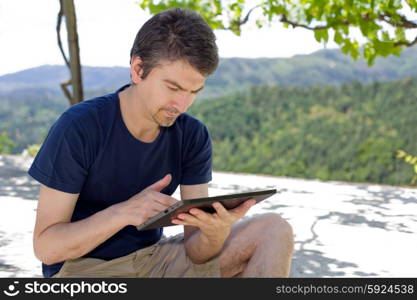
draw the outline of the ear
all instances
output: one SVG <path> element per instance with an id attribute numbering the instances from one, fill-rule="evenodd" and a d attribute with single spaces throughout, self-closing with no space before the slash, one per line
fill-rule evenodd
<path id="1" fill-rule="evenodd" d="M 141 78 L 143 74 L 142 62 L 141 58 L 138 56 L 134 56 L 131 58 L 130 67 L 130 74 L 132 82 L 136 84 L 142 80 L 142 78 Z"/>

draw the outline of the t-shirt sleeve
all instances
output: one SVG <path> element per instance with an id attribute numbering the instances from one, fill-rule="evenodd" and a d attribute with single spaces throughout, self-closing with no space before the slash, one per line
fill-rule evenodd
<path id="1" fill-rule="evenodd" d="M 64 113 L 53 125 L 35 158 L 28 172 L 37 181 L 47 186 L 64 192 L 76 194 L 80 192 L 87 176 L 87 172 L 90 158 L 88 154 L 89 150 L 88 143 L 86 136 L 83 132 L 85 129 L 74 121 L 72 117 Z"/>
<path id="2" fill-rule="evenodd" d="M 184 156 L 183 155 L 182 175 L 180 184 L 189 185 L 208 183 L 212 178 L 212 145 L 209 133 L 205 125 L 198 121 L 191 132 L 185 138 L 185 142 L 183 150 Z"/>

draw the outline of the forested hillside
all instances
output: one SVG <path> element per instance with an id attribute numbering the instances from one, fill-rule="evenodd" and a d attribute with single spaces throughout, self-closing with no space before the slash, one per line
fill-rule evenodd
<path id="1" fill-rule="evenodd" d="M 392 184 L 409 184 L 413 174 L 412 169 L 394 156 L 398 148 L 417 154 L 417 98 L 417 79 L 410 78 L 386 83 L 374 83 L 366 85 L 356 82 L 339 87 L 327 86 L 304 88 L 284 88 L 276 86 L 254 86 L 249 93 L 241 93 L 207 102 L 202 102 L 192 106 L 190 112 L 206 124 L 212 135 L 214 150 L 214 169 L 219 170 L 319 179 Z"/>
<path id="2" fill-rule="evenodd" d="M 20 153 L 29 145 L 41 142 L 46 135 L 49 128 L 57 117 L 61 113 L 68 107 L 67 100 L 62 96 L 47 89 L 43 89 L 27 88 L 29 89 L 18 90 L 11 94 L 5 95 L 0 95 L 0 133 L 4 131 L 15 145 L 11 153 Z"/>

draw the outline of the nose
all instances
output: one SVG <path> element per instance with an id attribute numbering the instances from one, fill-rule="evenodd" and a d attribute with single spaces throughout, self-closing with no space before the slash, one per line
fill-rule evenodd
<path id="1" fill-rule="evenodd" d="M 183 93 L 175 99 L 173 107 L 174 106 L 180 113 L 184 113 L 192 103 L 194 101 L 195 95 L 190 93 Z"/>

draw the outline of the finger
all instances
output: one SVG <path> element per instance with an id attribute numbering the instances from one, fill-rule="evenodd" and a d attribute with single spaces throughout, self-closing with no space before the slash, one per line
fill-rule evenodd
<path id="1" fill-rule="evenodd" d="M 181 225 L 188 225 L 186 226 L 190 225 L 186 223 L 186 222 L 176 218 L 174 219 L 173 219 L 170 221 L 174 224 Z"/>
<path id="2" fill-rule="evenodd" d="M 159 192 L 154 191 L 150 193 L 149 194 L 150 198 L 154 201 L 158 202 L 168 207 L 172 205 L 173 205 L 179 201 L 175 198 L 161 193 Z"/>
<path id="3" fill-rule="evenodd" d="M 195 226 L 199 227 L 203 225 L 204 223 L 194 216 L 187 213 L 181 213 L 176 216 L 176 219 L 178 219 L 184 223 L 183 225 L 188 225 Z"/>
<path id="4" fill-rule="evenodd" d="M 249 208 L 251 207 L 257 203 L 256 200 L 257 199 L 251 198 L 244 202 L 245 206 L 246 204 Z"/>
<path id="5" fill-rule="evenodd" d="M 138 216 L 142 216 L 144 219 L 144 221 L 146 221 L 159 213 L 160 213 L 160 211 L 149 207 L 150 208 L 142 208 L 140 213 L 138 213 Z"/>
<path id="6" fill-rule="evenodd" d="M 168 206 L 164 204 L 162 204 L 158 202 L 151 202 L 145 206 L 148 206 L 146 207 L 153 210 L 159 213 L 160 212 L 167 209 Z"/>
<path id="7" fill-rule="evenodd" d="M 189 214 L 195 217 L 199 220 L 203 222 L 208 222 L 210 218 L 214 217 L 211 214 L 204 211 L 200 209 L 196 208 L 193 208 L 189 210 Z"/>
<path id="8" fill-rule="evenodd" d="M 228 211 L 220 202 L 216 202 L 212 204 L 212 205 L 216 211 L 216 212 L 220 218 L 227 218 L 229 216 L 229 212 Z"/>
<path id="9" fill-rule="evenodd" d="M 159 192 L 160 191 L 164 188 L 169 185 L 172 179 L 172 178 L 171 174 L 168 174 L 163 177 L 163 178 L 149 186 L 144 190 L 151 190 Z"/>
<path id="10" fill-rule="evenodd" d="M 178 219 L 174 219 L 170 221 L 174 224 L 187 226 L 191 226 L 199 228 L 197 227 L 199 226 L 190 223 L 187 221 Z"/>
<path id="11" fill-rule="evenodd" d="M 232 212 L 230 213 L 236 214 L 242 217 L 243 216 L 244 216 L 251 207 L 256 204 L 256 200 L 252 198 L 248 200 L 247 200 L 243 203 L 237 207 L 229 211 Z"/>

